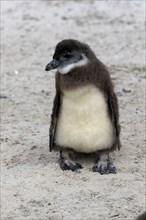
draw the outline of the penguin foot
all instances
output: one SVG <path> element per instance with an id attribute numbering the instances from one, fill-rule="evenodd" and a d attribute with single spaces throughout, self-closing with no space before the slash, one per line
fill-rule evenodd
<path id="1" fill-rule="evenodd" d="M 72 160 L 66 159 L 60 159 L 60 168 L 64 171 L 65 170 L 69 170 L 78 172 L 79 170 L 83 168 L 81 164 L 73 162 Z"/>
<path id="2" fill-rule="evenodd" d="M 101 175 L 106 174 L 113 173 L 111 174 L 116 174 L 117 172 L 116 173 L 116 168 L 113 164 L 108 161 L 100 161 L 92 167 L 92 171 L 95 172 L 99 172 Z"/>
<path id="3" fill-rule="evenodd" d="M 101 152 L 99 156 L 99 160 L 97 160 L 97 163 L 93 166 L 92 171 L 95 172 L 99 172 L 101 174 L 107 174 L 111 173 L 116 174 L 116 168 L 111 162 L 109 157 L 109 153 L 105 152 Z"/>

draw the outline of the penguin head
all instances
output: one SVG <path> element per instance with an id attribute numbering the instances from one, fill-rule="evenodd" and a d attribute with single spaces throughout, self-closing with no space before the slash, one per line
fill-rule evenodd
<path id="1" fill-rule="evenodd" d="M 66 39 L 68 40 L 64 40 L 58 43 L 55 49 L 55 52 L 53 56 L 53 60 L 48 64 L 47 65 L 45 69 L 47 71 L 49 71 L 53 69 L 57 69 L 61 74 L 68 74 L 72 69 L 80 67 L 86 65 L 89 61 L 89 57 L 88 59 L 90 49 L 88 45 L 84 44 L 79 41 L 71 39 Z"/>

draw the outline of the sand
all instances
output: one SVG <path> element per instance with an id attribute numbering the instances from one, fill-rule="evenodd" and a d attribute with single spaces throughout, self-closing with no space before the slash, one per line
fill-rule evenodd
<path id="1" fill-rule="evenodd" d="M 1 5 L 1 65 L 1 106 L 1 123 L 2 127 L 1 136 L 1 220 L 110 220 L 132 220 L 145 210 L 145 146 L 146 142 L 144 121 L 145 117 L 145 62 L 144 58 L 145 52 L 144 24 L 145 16 L 145 1 L 141 0 L 135 1 L 47 1 L 40 0 L 36 1 L 6 1 L 2 0 Z M 122 149 L 111 154 L 112 159 L 118 170 L 117 174 L 102 175 L 92 172 L 93 158 L 82 158 L 80 162 L 84 167 L 80 174 L 69 171 L 63 172 L 58 165 L 59 153 L 50 153 L 48 149 L 50 117 L 55 90 L 54 83 L 55 72 L 44 72 L 45 65 L 51 60 L 56 43 L 65 38 L 73 38 L 88 43 L 95 52 L 98 58 L 108 66 L 115 88 L 119 100 L 120 110 L 121 135 Z"/>

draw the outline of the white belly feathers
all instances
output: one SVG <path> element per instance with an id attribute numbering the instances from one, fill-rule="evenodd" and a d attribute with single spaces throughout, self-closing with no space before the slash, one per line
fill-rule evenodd
<path id="1" fill-rule="evenodd" d="M 62 102 L 61 109 L 58 121 L 55 138 L 55 143 L 65 148 L 66 147 L 73 149 L 78 152 L 90 153 L 93 152 L 104 149 L 111 148 L 114 141 L 114 137 L 113 128 L 111 121 L 108 115 L 107 105 L 104 98 L 103 94 L 99 90 L 99 89 L 93 86 L 84 86 L 73 90 L 65 91 Z"/>

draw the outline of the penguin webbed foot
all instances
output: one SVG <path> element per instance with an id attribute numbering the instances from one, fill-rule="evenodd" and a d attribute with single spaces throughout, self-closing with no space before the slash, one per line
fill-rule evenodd
<path id="1" fill-rule="evenodd" d="M 76 162 L 75 162 L 69 158 L 69 155 L 65 154 L 65 157 L 62 153 L 61 151 L 60 156 L 59 164 L 60 162 L 60 167 L 63 171 L 68 170 L 70 170 L 74 172 L 79 172 L 81 168 L 82 169 L 83 168 L 82 165 Z"/>
<path id="2" fill-rule="evenodd" d="M 100 157 L 100 158 L 97 162 L 92 168 L 93 173 L 94 172 L 98 172 L 102 175 L 104 174 L 108 174 L 110 173 L 115 174 L 117 173 L 115 165 L 113 165 L 111 161 L 109 159 L 109 155 L 107 154 L 102 154 Z"/>

